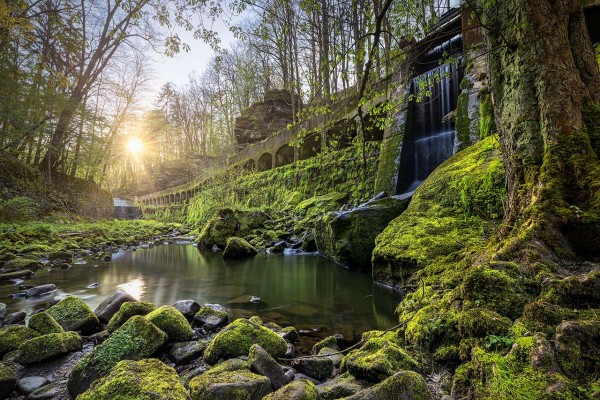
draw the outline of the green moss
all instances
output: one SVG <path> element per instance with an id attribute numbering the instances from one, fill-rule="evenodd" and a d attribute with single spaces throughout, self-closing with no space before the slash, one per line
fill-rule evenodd
<path id="1" fill-rule="evenodd" d="M 17 349 L 20 345 L 28 340 L 29 340 L 37 337 L 41 335 L 36 331 L 30 328 L 23 326 L 18 325 L 16 326 L 12 326 L 0 328 L 0 355 L 3 355 L 13 350 Z"/>
<path id="2" fill-rule="evenodd" d="M 107 325 L 107 330 L 112 333 L 121 326 L 128 320 L 135 315 L 139 315 L 144 316 L 156 309 L 153 303 L 144 301 L 137 301 L 133 302 L 127 302 L 123 303 L 117 312 L 112 317 Z"/>
<path id="3" fill-rule="evenodd" d="M 29 318 L 28 326 L 33 329 L 42 334 L 56 333 L 60 333 L 64 332 L 63 328 L 58 323 L 51 315 L 44 311 L 33 315 Z"/>
<path id="4" fill-rule="evenodd" d="M 456 115 L 456 136 L 460 144 L 460 150 L 461 150 L 471 145 L 471 132 L 470 128 L 471 124 L 471 119 L 469 116 L 469 93 L 464 91 L 459 94 L 457 102 Z M 464 78 L 465 80 L 468 78 Z"/>
<path id="5" fill-rule="evenodd" d="M 313 347 L 311 351 L 312 354 L 319 354 L 320 350 L 324 348 L 338 349 L 337 340 L 335 336 L 330 336 L 316 343 Z"/>
<path id="6" fill-rule="evenodd" d="M 392 399 L 431 400 L 432 396 L 429 391 L 422 376 L 416 372 L 410 371 L 399 371 L 382 382 L 362 391 L 351 397 L 351 399 Z"/>
<path id="7" fill-rule="evenodd" d="M 223 372 L 219 374 L 203 374 L 192 379 L 189 384 L 191 400 L 197 400 L 228 399 L 233 400 L 260 400 L 271 391 L 271 381 L 265 376 L 257 375 L 245 370 L 239 370 L 237 371 Z"/>
<path id="8" fill-rule="evenodd" d="M 491 96 L 491 93 L 483 92 L 480 97 L 479 122 L 479 138 L 482 139 L 486 137 L 491 136 L 496 129 L 493 107 Z"/>
<path id="9" fill-rule="evenodd" d="M 31 339 L 23 343 L 19 347 L 19 354 L 16 361 L 22 364 L 27 364 L 34 363 L 81 349 L 82 345 L 81 337 L 75 332 L 64 332 L 60 333 L 51 333 Z"/>
<path id="10" fill-rule="evenodd" d="M 219 318 L 224 318 L 228 316 L 227 312 L 220 311 L 209 307 L 204 306 L 203 305 L 195 315 L 194 319 L 198 318 L 199 319 L 203 319 L 207 317 L 212 316 Z"/>
<path id="11" fill-rule="evenodd" d="M 200 246 L 207 248 L 211 248 L 215 245 L 222 249 L 226 248 L 228 238 L 235 235 L 239 228 L 239 222 L 236 218 L 233 210 L 227 209 L 221 209 L 216 213 L 217 215 L 207 223 L 196 240 L 196 243 Z"/>
<path id="12" fill-rule="evenodd" d="M 74 396 L 86 390 L 92 382 L 104 375 L 120 361 L 125 359 L 136 360 L 146 358 L 154 354 L 167 340 L 167 335 L 153 324 L 141 316 L 133 316 L 122 326 L 118 329 L 105 341 L 93 349 L 91 353 L 87 355 L 78 362 L 69 377 L 68 383 L 69 393 Z"/>
<path id="13" fill-rule="evenodd" d="M 41 265 L 38 259 L 26 258 L 16 258 L 6 262 L 3 268 L 7 271 L 12 271 L 31 270 L 36 271 Z"/>
<path id="14" fill-rule="evenodd" d="M 147 314 L 145 318 L 151 322 L 164 332 L 166 333 L 170 341 L 184 341 L 192 339 L 193 333 L 192 329 L 184 315 L 172 306 L 168 305 L 164 305 Z"/>
<path id="15" fill-rule="evenodd" d="M 471 337 L 484 337 L 491 335 L 503 336 L 507 334 L 512 324 L 510 320 L 493 311 L 483 308 L 474 308 L 463 312 L 462 312 L 458 318 L 458 329 L 460 333 L 464 338 Z"/>
<path id="16" fill-rule="evenodd" d="M 208 374 L 212 374 L 217 375 L 222 373 L 227 372 L 242 370 L 249 370 L 249 363 L 239 358 L 234 358 L 232 359 L 228 359 L 221 362 L 216 365 L 204 373 Z"/>
<path id="17" fill-rule="evenodd" d="M 311 382 L 307 380 L 296 380 L 282 387 L 275 392 L 271 393 L 262 399 L 266 400 L 318 400 L 321 398 L 316 386 Z"/>
<path id="18" fill-rule="evenodd" d="M 227 243 L 223 253 L 223 258 L 233 259 L 250 257 L 256 254 L 257 250 L 249 243 L 245 240 L 241 238 L 237 237 L 227 237 Z"/>
<path id="19" fill-rule="evenodd" d="M 258 344 L 274 358 L 278 358 L 283 356 L 287 349 L 287 344 L 279 335 L 264 327 L 253 323 L 245 319 L 239 319 L 230 324 L 217 334 L 205 351 L 205 358 L 208 363 L 212 364 L 216 363 L 219 359 L 224 359 L 247 355 L 252 344 Z"/>
<path id="20" fill-rule="evenodd" d="M 185 400 L 189 398 L 187 392 L 181 383 L 175 370 L 156 359 L 149 359 L 138 361 L 121 361 L 104 377 L 96 381 L 89 390 L 77 397 L 78 400 L 111 400 L 115 399 L 124 400 L 149 399 L 174 400 Z"/>
<path id="21" fill-rule="evenodd" d="M 64 330 L 77 330 L 90 331 L 96 329 L 99 325 L 99 320 L 87 304 L 86 304 L 80 299 L 74 296 L 70 296 L 65 298 L 47 310 L 47 313 L 57 321 L 62 326 Z"/>
<path id="22" fill-rule="evenodd" d="M 416 368 L 418 364 L 407 352 L 394 343 L 381 337 L 369 339 L 360 349 L 351 351 L 343 360 L 343 364 L 348 371 L 357 378 L 364 379 L 374 382 L 378 382 L 392 375 L 399 370 L 408 370 Z"/>

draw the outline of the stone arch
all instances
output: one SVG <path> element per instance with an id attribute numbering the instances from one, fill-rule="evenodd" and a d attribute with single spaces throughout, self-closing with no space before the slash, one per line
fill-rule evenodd
<path id="1" fill-rule="evenodd" d="M 294 147 L 287 144 L 280 147 L 277 151 L 275 155 L 275 167 L 286 165 L 294 162 Z"/>
<path id="2" fill-rule="evenodd" d="M 175 194 L 170 194 L 169 197 L 169 204 L 171 204 L 175 202 Z"/>
<path id="3" fill-rule="evenodd" d="M 181 197 L 182 193 L 180 192 L 179 192 L 175 194 L 175 202 L 177 203 L 181 201 Z"/>
<path id="4" fill-rule="evenodd" d="M 257 170 L 260 171 L 264 171 L 269 170 L 273 168 L 273 157 L 271 153 L 263 153 L 258 160 L 257 166 Z"/>
<path id="5" fill-rule="evenodd" d="M 305 137 L 302 143 L 298 149 L 298 160 L 304 160 L 313 157 L 321 152 L 321 148 L 322 142 L 320 134 L 318 132 L 314 132 Z"/>
<path id="6" fill-rule="evenodd" d="M 256 162 L 254 159 L 250 159 L 243 164 L 243 169 L 246 171 L 250 172 L 256 170 Z"/>

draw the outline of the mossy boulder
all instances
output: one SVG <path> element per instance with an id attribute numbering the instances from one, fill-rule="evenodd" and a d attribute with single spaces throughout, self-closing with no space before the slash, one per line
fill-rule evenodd
<path id="1" fill-rule="evenodd" d="M 416 372 L 410 371 L 399 371 L 390 377 L 379 383 L 352 396 L 346 398 L 346 400 L 387 400 L 391 399 L 404 400 L 433 400 L 433 396 L 429 391 L 422 376 Z"/>
<path id="2" fill-rule="evenodd" d="M 379 382 L 388 377 L 392 376 L 396 371 L 403 370 L 410 370 L 418 367 L 417 363 L 407 352 L 385 336 L 370 339 L 359 349 L 351 351 L 344 359 L 342 364 L 348 372 L 357 378 L 367 380 L 373 382 Z"/>
<path id="3" fill-rule="evenodd" d="M 8 272 L 13 271 L 30 270 L 35 271 L 41 267 L 41 264 L 38 259 L 28 258 L 16 258 L 6 262 L 3 268 Z"/>
<path id="4" fill-rule="evenodd" d="M 268 377 L 274 390 L 278 389 L 285 385 L 289 381 L 283 371 L 282 367 L 263 349 L 258 345 L 255 344 L 251 346 L 248 357 L 248 364 L 253 372 Z"/>
<path id="5" fill-rule="evenodd" d="M 589 320 L 587 321 L 564 321 L 557 326 L 556 331 L 556 339 L 555 343 L 557 359 L 562 371 L 569 377 L 573 379 L 580 380 L 587 376 L 590 377 L 597 377 L 600 372 L 600 321 L 596 320 Z"/>
<path id="6" fill-rule="evenodd" d="M 223 326 L 227 324 L 228 318 L 228 313 L 223 311 L 213 309 L 209 307 L 203 306 L 199 310 L 194 317 L 193 323 L 198 326 L 202 327 L 206 332 L 210 332 L 214 331 Z"/>
<path id="7" fill-rule="evenodd" d="M 270 355 L 275 358 L 283 357 L 287 349 L 287 344 L 284 339 L 272 331 L 262 326 L 249 321 L 246 319 L 238 319 L 227 326 L 217 334 L 205 351 L 205 358 L 208 363 L 212 364 L 216 363 L 219 359 L 225 359 L 248 355 L 250 348 L 253 344 L 258 344 Z"/>
<path id="8" fill-rule="evenodd" d="M 69 353 L 81 349 L 82 345 L 82 340 L 78 333 L 74 332 L 64 332 L 60 333 L 51 333 L 31 339 L 23 343 L 19 347 L 19 354 L 15 360 L 21 364 L 28 364 L 40 362 L 51 358 Z"/>
<path id="9" fill-rule="evenodd" d="M 59 302 L 47 310 L 47 313 L 52 317 L 67 331 L 80 331 L 87 333 L 96 331 L 99 327 L 99 320 L 87 304 L 86 304 L 80 299 L 74 296 L 69 296 Z"/>
<path id="10" fill-rule="evenodd" d="M 145 316 L 146 319 L 151 322 L 168 335 L 168 340 L 177 342 L 190 340 L 193 336 L 193 332 L 191 327 L 184 315 L 171 305 L 163 305 Z"/>
<path id="11" fill-rule="evenodd" d="M 312 197 L 302 201 L 295 207 L 295 212 L 302 214 L 307 218 L 312 218 L 323 214 L 332 211 L 339 209 L 345 203 L 348 198 L 348 193 L 333 192 Z"/>
<path id="12" fill-rule="evenodd" d="M 292 367 L 303 374 L 319 381 L 322 381 L 331 376 L 333 372 L 334 366 L 332 359 L 328 357 L 318 357 L 301 357 L 294 360 Z"/>
<path id="13" fill-rule="evenodd" d="M 238 259 L 251 257 L 257 254 L 257 250 L 249 243 L 245 240 L 241 238 L 237 237 L 229 237 L 223 254 L 223 258 L 230 259 Z"/>
<path id="14" fill-rule="evenodd" d="M 223 250 L 226 247 L 228 238 L 234 236 L 238 230 L 240 224 L 235 215 L 234 211 L 230 209 L 223 209 L 218 211 L 214 217 L 207 223 L 196 240 L 199 247 L 210 248 L 216 246 Z"/>
<path id="15" fill-rule="evenodd" d="M 561 279 L 558 278 L 546 280 L 542 286 L 542 293 L 539 300 L 550 302 L 567 308 L 577 309 L 600 308 L 600 271 L 592 271 L 586 274 L 569 276 Z"/>
<path id="16" fill-rule="evenodd" d="M 367 387 L 366 382 L 357 380 L 354 376 L 347 372 L 341 374 L 330 380 L 328 380 L 317 386 L 318 392 L 323 400 L 330 400 L 344 398 L 353 395 Z"/>
<path id="17" fill-rule="evenodd" d="M 4 363 L 0 363 L 0 399 L 5 399 L 9 397 L 16 388 L 16 376 L 14 371 L 6 365 Z"/>
<path id="18" fill-rule="evenodd" d="M 167 340 L 168 335 L 142 316 L 133 316 L 110 336 L 107 340 L 93 349 L 91 353 L 87 355 L 77 363 L 68 379 L 68 391 L 74 397 L 88 389 L 92 382 L 103 376 L 121 360 L 139 360 L 152 356 Z"/>
<path id="19" fill-rule="evenodd" d="M 406 209 L 410 201 L 410 197 L 404 196 L 394 196 L 381 199 L 372 200 L 348 211 L 338 212 L 332 212 L 319 219 L 316 224 L 315 233 L 316 244 L 319 252 L 352 269 L 370 271 L 372 252 L 375 246 L 375 238 L 386 228 L 389 223 Z"/>
<path id="20" fill-rule="evenodd" d="M 264 398 L 264 400 L 321 400 L 321 397 L 315 385 L 311 382 L 305 379 L 301 379 L 292 382 L 284 386 L 275 392 L 271 393 Z"/>
<path id="21" fill-rule="evenodd" d="M 60 324 L 49 314 L 44 311 L 35 314 L 31 316 L 28 322 L 29 328 L 33 329 L 43 335 L 53 333 L 61 333 L 65 331 Z"/>
<path id="22" fill-rule="evenodd" d="M 138 361 L 123 360 L 116 364 L 107 375 L 95 381 L 88 390 L 76 398 L 79 400 L 147 399 L 176 400 L 187 400 L 189 397 L 175 370 L 156 359 L 147 359 Z"/>
<path id="23" fill-rule="evenodd" d="M 473 337 L 485 337 L 489 335 L 503 336 L 507 335 L 512 323 L 509 319 L 493 311 L 483 308 L 474 308 L 463 312 L 462 312 L 458 318 L 458 329 L 460 333 L 464 338 Z"/>
<path id="24" fill-rule="evenodd" d="M 40 333 L 30 328 L 24 326 L 16 325 L 12 326 L 0 328 L 0 356 L 17 349 L 23 343 L 29 340 L 40 336 Z"/>
<path id="25" fill-rule="evenodd" d="M 482 248 L 486 243 L 489 231 L 494 229 L 494 222 L 503 216 L 502 200 L 504 193 L 504 170 L 497 136 L 490 136 L 458 153 L 441 164 L 416 190 L 408 207 L 401 215 L 392 221 L 377 238 L 372 259 L 374 281 L 393 286 L 403 286 L 416 271 L 436 263 L 445 263 L 451 268 L 451 262 L 460 259 L 467 248 L 471 250 Z"/>
<path id="26" fill-rule="evenodd" d="M 271 381 L 266 377 L 258 375 L 246 370 L 238 370 L 236 371 L 223 372 L 219 374 L 203 374 L 192 379 L 189 384 L 191 400 L 219 400 L 224 399 L 239 400 L 258 400 L 262 399 L 271 392 Z"/>
<path id="27" fill-rule="evenodd" d="M 121 305 L 119 309 L 112 317 L 107 325 L 107 329 L 109 332 L 113 332 L 121 326 L 128 320 L 132 317 L 136 315 L 144 316 L 156 309 L 153 303 L 144 301 L 133 301 L 131 302 L 125 302 Z"/>
<path id="28" fill-rule="evenodd" d="M 119 289 L 102 301 L 94 311 L 99 320 L 106 323 L 110 321 L 110 320 L 125 302 L 135 302 L 136 300 L 133 296 L 121 289 Z"/>
<path id="29" fill-rule="evenodd" d="M 8 272 L 0 274 L 0 282 L 2 282 L 15 279 L 25 279 L 29 278 L 34 275 L 34 272 L 28 269 L 24 269 L 26 270 L 12 271 L 14 272 Z"/>

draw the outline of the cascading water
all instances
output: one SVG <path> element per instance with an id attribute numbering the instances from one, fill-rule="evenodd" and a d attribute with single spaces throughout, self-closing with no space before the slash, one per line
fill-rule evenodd
<path id="1" fill-rule="evenodd" d="M 423 180 L 439 165 L 453 154 L 454 146 L 455 128 L 453 119 L 448 117 L 456 108 L 463 72 L 462 64 L 459 59 L 454 62 L 442 65 L 414 78 L 411 83 L 411 93 L 414 97 L 413 106 L 413 131 L 412 140 L 405 144 L 406 150 L 405 177 L 401 192 L 410 192 L 416 189 Z M 412 164 L 410 159 L 412 153 Z"/>

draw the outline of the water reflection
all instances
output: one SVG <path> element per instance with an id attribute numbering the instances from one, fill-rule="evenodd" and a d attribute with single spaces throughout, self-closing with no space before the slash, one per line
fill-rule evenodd
<path id="1" fill-rule="evenodd" d="M 240 316 L 258 315 L 265 320 L 287 325 L 332 328 L 349 336 L 355 336 L 366 330 L 387 328 L 397 324 L 394 310 L 399 300 L 397 295 L 385 288 L 373 284 L 370 275 L 345 269 L 318 255 L 272 255 L 260 254 L 248 260 L 224 260 L 217 254 L 199 252 L 197 248 L 189 244 L 161 246 L 130 252 L 116 253 L 110 263 L 101 263 L 90 259 L 86 265 L 75 265 L 68 272 L 57 269 L 40 271 L 28 284 L 55 283 L 59 289 L 58 295 L 73 294 L 81 296 L 93 309 L 119 286 L 137 298 L 158 304 L 171 304 L 180 299 L 193 299 L 201 303 L 227 304 L 233 317 Z M 48 299 L 8 299 L 8 295 L 17 291 L 16 286 L 1 286 L 0 294 L 11 310 L 22 309 L 28 311 L 44 306 Z M 260 297 L 260 302 L 250 302 L 252 296 Z M 86 287 L 95 282 L 101 283 L 96 287 Z"/>

